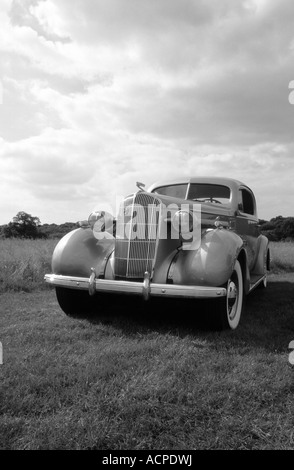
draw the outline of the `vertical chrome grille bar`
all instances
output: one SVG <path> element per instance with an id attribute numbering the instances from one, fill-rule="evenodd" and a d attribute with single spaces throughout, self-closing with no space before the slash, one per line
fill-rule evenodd
<path id="1" fill-rule="evenodd" d="M 130 253 L 131 243 L 132 230 L 132 226 L 131 222 L 129 226 L 130 228 L 128 238 L 128 248 L 127 263 L 126 270 L 128 274 L 129 268 Z M 135 199 L 135 195 L 134 193 L 133 199 L 131 213 L 131 218 L 133 218 L 134 208 Z"/>

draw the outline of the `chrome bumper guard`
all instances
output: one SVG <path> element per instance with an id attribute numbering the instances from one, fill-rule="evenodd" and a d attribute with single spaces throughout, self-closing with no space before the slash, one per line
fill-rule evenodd
<path id="1" fill-rule="evenodd" d="M 143 282 L 122 281 L 101 279 L 96 278 L 95 270 L 92 267 L 92 273 L 90 278 L 67 276 L 52 274 L 46 274 L 44 278 L 47 284 L 57 287 L 63 287 L 72 289 L 87 290 L 91 296 L 99 292 L 115 294 L 125 294 L 142 295 L 145 300 L 148 300 L 150 296 L 160 297 L 211 298 L 222 297 L 226 295 L 226 288 L 186 285 L 164 284 L 151 283 L 149 273 L 145 273 Z"/>

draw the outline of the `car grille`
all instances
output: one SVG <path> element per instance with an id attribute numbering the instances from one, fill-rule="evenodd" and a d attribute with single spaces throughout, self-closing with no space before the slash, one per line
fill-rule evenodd
<path id="1" fill-rule="evenodd" d="M 115 275 L 116 279 L 143 279 L 145 271 L 149 272 L 151 276 L 154 264 L 158 239 L 158 232 L 161 202 L 156 198 L 143 192 L 139 192 L 125 199 L 121 205 L 117 221 L 115 249 Z"/>

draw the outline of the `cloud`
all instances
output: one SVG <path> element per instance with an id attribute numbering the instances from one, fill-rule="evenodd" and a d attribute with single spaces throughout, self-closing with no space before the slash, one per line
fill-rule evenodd
<path id="1" fill-rule="evenodd" d="M 36 32 L 39 36 L 44 37 L 48 41 L 65 43 L 70 42 L 70 37 L 62 37 L 50 30 L 50 26 L 44 13 L 41 2 L 45 2 L 47 0 L 13 0 L 10 11 L 10 17 L 13 25 L 29 27 Z M 56 13 L 55 5 L 46 2 L 46 6 L 47 14 L 49 14 L 49 18 Z"/>
<path id="2" fill-rule="evenodd" d="M 3 86 L 3 103 L 0 107 L 0 163 L 4 194 L 10 197 L 13 192 L 15 203 L 9 201 L 9 211 L 2 197 L 2 223 L 7 222 L 26 203 L 32 206 L 43 221 L 62 222 L 66 214 L 76 219 L 98 206 L 114 201 L 115 195 L 133 192 L 136 180 L 143 180 L 148 185 L 162 177 L 197 174 L 230 176 L 243 180 L 257 192 L 262 218 L 270 218 L 280 213 L 291 214 L 292 186 L 289 179 L 294 165 L 292 161 L 294 108 L 289 102 L 289 83 L 293 78 L 294 37 L 292 23 L 294 4 L 289 0 L 274 1 L 248 0 L 203 1 L 199 0 L 107 0 L 2 0 L 0 8 L 0 70 Z"/>

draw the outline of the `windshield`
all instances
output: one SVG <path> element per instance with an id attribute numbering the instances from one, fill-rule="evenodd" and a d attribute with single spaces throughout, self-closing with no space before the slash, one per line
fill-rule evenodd
<path id="1" fill-rule="evenodd" d="M 164 186 L 156 188 L 153 192 L 163 195 L 173 197 L 184 199 L 186 199 L 188 184 L 177 184 L 179 185 L 174 185 Z"/>
<path id="2" fill-rule="evenodd" d="M 153 190 L 153 192 L 162 195 L 184 199 L 194 200 L 198 202 L 206 202 L 216 204 L 229 204 L 230 200 L 231 192 L 229 187 L 221 185 L 211 184 L 191 183 L 189 187 L 189 191 L 187 196 L 188 184 L 178 184 L 170 185 L 159 187 Z"/>

